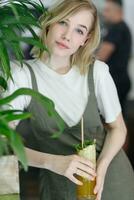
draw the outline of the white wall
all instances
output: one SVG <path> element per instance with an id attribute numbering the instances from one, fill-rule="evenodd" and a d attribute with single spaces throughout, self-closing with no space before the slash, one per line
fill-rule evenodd
<path id="1" fill-rule="evenodd" d="M 45 6 L 46 7 L 48 7 L 59 1 L 60 0 L 41 0 L 42 2 Z M 33 0 L 37 2 L 40 0 Z"/>
<path id="2" fill-rule="evenodd" d="M 124 12 L 125 20 L 126 20 L 128 25 L 129 25 L 131 32 L 133 41 L 131 42 L 133 42 L 132 47 L 133 51 L 132 52 L 132 56 L 130 62 L 129 69 L 129 73 L 131 80 L 132 84 L 132 88 L 129 95 L 129 99 L 134 99 L 134 1 L 132 0 L 124 0 Z"/>
<path id="3" fill-rule="evenodd" d="M 134 54 L 134 1 L 132 0 L 124 0 L 124 13 L 125 19 L 127 22 L 131 30 L 133 41 L 133 56 Z"/>

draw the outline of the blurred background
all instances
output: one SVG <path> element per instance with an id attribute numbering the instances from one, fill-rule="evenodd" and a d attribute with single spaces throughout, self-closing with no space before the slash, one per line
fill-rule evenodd
<path id="1" fill-rule="evenodd" d="M 120 68 L 119 70 L 113 70 L 116 72 L 111 73 L 113 76 L 115 82 L 121 82 L 115 86 L 120 89 L 119 90 L 124 90 L 125 96 L 122 96 L 120 100 L 121 100 L 121 105 L 123 106 L 123 112 L 128 131 L 128 136 L 124 148 L 134 168 L 134 114 L 134 26 L 133 22 L 134 18 L 134 1 L 130 0 L 115 0 L 115 3 L 120 6 L 121 4 L 122 14 L 122 21 L 124 21 L 125 25 L 125 27 L 119 23 L 118 22 L 115 28 L 115 25 L 112 31 L 111 29 L 111 32 L 105 36 L 105 30 L 107 30 L 105 24 L 105 17 L 112 17 L 111 13 L 111 16 L 105 12 L 111 12 L 110 7 L 108 7 L 107 3 L 112 1 L 104 0 L 93 0 L 96 5 L 99 11 L 101 24 L 102 44 L 104 43 L 103 38 L 105 41 L 109 41 L 114 44 L 115 44 L 116 48 L 113 53 L 113 54 L 117 54 L 112 56 L 110 62 L 107 62 L 107 58 L 103 60 L 108 63 L 110 67 L 114 67 L 114 66 L 110 66 L 110 63 L 112 65 L 112 60 L 116 66 L 116 67 Z M 117 17 L 118 18 L 120 18 L 120 13 L 119 15 L 114 10 L 113 14 L 118 15 Z M 124 48 L 124 54 L 123 51 L 119 53 L 119 48 Z M 121 71 L 121 69 L 122 68 L 124 67 L 125 77 Z M 121 42 L 116 44 L 117 40 L 113 37 L 117 37 L 118 41 L 120 41 Z M 125 89 L 128 84 L 128 90 L 125 93 Z M 115 60 L 114 60 L 114 56 L 116 56 L 117 63 Z M 102 49 L 107 51 L 109 51 L 107 47 L 106 49 Z M 114 78 L 114 73 L 118 76 Z M 118 91 L 119 97 L 121 96 L 119 91 Z M 129 80 L 126 80 L 127 75 Z M 123 40 L 123 34 L 125 35 Z M 129 55 L 127 55 L 127 54 L 129 50 Z M 122 105 L 122 100 L 124 101 Z M 117 65 L 120 63 L 120 66 Z M 114 31 L 116 31 L 116 35 L 115 33 Z M 119 40 L 121 40 L 122 37 L 122 41 Z"/>

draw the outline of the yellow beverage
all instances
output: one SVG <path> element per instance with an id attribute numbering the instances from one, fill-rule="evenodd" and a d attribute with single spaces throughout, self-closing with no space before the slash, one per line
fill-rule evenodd
<path id="1" fill-rule="evenodd" d="M 78 177 L 78 179 L 84 184 L 81 186 L 77 186 L 77 198 L 78 200 L 82 200 L 86 199 L 87 200 L 87 199 L 91 200 L 95 200 L 96 196 L 93 191 L 94 191 L 94 188 L 96 184 L 96 180 L 92 181 L 90 181 L 82 177 Z"/>
<path id="2" fill-rule="evenodd" d="M 96 195 L 94 193 L 94 189 L 96 184 L 96 180 L 92 181 L 88 180 L 87 179 L 83 177 L 77 176 L 77 178 L 84 184 L 82 185 L 77 185 L 77 198 L 78 200 L 82 200 L 86 199 L 85 200 L 89 199 L 90 200 L 94 200 L 96 199 Z M 95 141 L 94 143 L 86 147 L 78 152 L 79 155 L 83 157 L 88 159 L 96 165 L 96 148 Z"/>

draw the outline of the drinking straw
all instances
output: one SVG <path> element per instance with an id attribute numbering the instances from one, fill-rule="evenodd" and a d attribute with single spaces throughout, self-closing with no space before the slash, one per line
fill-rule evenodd
<path id="1" fill-rule="evenodd" d="M 82 116 L 81 123 L 81 138 L 82 150 L 84 146 L 84 121 Z"/>

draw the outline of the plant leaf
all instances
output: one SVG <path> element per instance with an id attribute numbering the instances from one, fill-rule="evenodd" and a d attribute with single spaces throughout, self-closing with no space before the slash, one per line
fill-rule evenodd
<path id="1" fill-rule="evenodd" d="M 2 156 L 4 154 L 8 154 L 9 152 L 8 144 L 7 143 L 7 139 L 4 137 L 0 135 L 0 156 Z"/>
<path id="2" fill-rule="evenodd" d="M 27 169 L 27 161 L 25 152 L 24 147 L 22 142 L 22 138 L 18 135 L 18 133 L 10 128 L 8 126 L 6 121 L 2 119 L 1 121 L 0 119 L 0 134 L 5 135 L 8 140 L 10 145 L 14 152 L 17 156 L 19 160 L 23 166 L 26 171 Z"/>
<path id="3" fill-rule="evenodd" d="M 48 51 L 47 47 L 44 45 L 43 44 L 39 39 L 38 41 L 31 37 L 20 37 L 19 40 L 25 43 L 30 44 L 34 46 L 36 46 L 40 48 L 42 50 Z"/>
<path id="4" fill-rule="evenodd" d="M 13 100 L 17 97 L 21 95 L 29 95 L 36 99 L 36 100 L 42 104 L 45 109 L 46 109 L 49 116 L 55 118 L 56 120 L 57 125 L 59 129 L 58 135 L 56 132 L 57 136 L 57 137 L 61 134 L 64 129 L 65 125 L 64 121 L 63 120 L 56 111 L 54 105 L 53 101 L 52 100 L 37 92 L 32 90 L 32 89 L 25 88 L 21 88 L 17 90 L 14 93 L 9 96 L 2 99 L 0 99 L 0 106 L 5 105 L 3 104 L 8 104 L 9 102 Z M 55 133 L 54 136 L 55 137 L 56 137 Z"/>
<path id="5" fill-rule="evenodd" d="M 77 152 L 78 152 L 84 148 L 85 148 L 90 145 L 92 145 L 96 143 L 95 140 L 94 140 L 88 139 L 90 140 L 85 140 L 82 148 L 82 144 L 81 143 L 79 144 L 75 144 L 73 145 Z"/>
<path id="6" fill-rule="evenodd" d="M 22 110 L 18 110 L 12 109 L 14 110 L 2 110 L 0 111 L 0 115 L 3 115 L 15 113 L 24 112 Z"/>
<path id="7" fill-rule="evenodd" d="M 0 75 L 0 85 L 5 91 L 7 88 L 7 84 L 6 80 L 2 77 Z"/>
<path id="8" fill-rule="evenodd" d="M 9 113 L 11 114 L 5 115 L 0 116 L 0 119 L 3 118 L 8 122 L 16 120 L 22 120 L 30 117 L 33 115 L 31 113 L 27 113 L 17 114 L 13 114 Z"/>
<path id="9" fill-rule="evenodd" d="M 20 46 L 19 42 L 11 42 L 11 44 L 12 50 L 15 56 L 16 60 L 18 60 L 20 63 L 22 67 L 23 64 L 24 54 Z"/>
<path id="10" fill-rule="evenodd" d="M 2 65 L 5 75 L 6 73 L 7 78 L 9 78 L 11 76 L 10 71 L 10 64 L 9 57 L 6 46 L 3 40 L 0 39 L 0 61 Z"/>
<path id="11" fill-rule="evenodd" d="M 32 17 L 28 16 L 19 16 L 19 19 L 16 19 L 13 15 L 12 17 L 11 15 L 9 19 L 9 15 L 8 16 L 4 16 L 4 17 L 0 23 L 1 26 L 4 26 L 6 23 L 7 27 L 9 25 L 21 24 L 19 25 L 31 25 L 36 27 L 40 27 L 38 20 L 34 21 L 36 20 Z"/>

